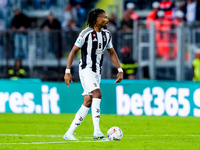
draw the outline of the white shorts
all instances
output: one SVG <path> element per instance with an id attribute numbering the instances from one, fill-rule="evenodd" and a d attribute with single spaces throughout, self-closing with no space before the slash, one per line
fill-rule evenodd
<path id="1" fill-rule="evenodd" d="M 84 90 L 83 94 L 81 95 L 92 95 L 92 93 L 91 92 L 96 89 L 99 89 L 100 87 L 100 85 L 101 75 L 94 72 L 89 68 L 86 68 L 82 70 L 79 70 L 79 75 L 82 86 Z"/>

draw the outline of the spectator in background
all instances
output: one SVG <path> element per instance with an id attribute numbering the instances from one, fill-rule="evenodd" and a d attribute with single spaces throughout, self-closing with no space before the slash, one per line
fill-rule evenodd
<path id="1" fill-rule="evenodd" d="M 30 27 L 31 26 L 31 22 L 30 18 L 29 18 L 21 12 L 20 11 L 18 8 L 14 8 L 14 16 L 11 22 L 11 30 L 15 32 L 14 37 L 14 48 L 15 46 L 14 57 L 17 58 L 27 58 L 28 56 L 28 36 L 27 31 Z"/>
<path id="2" fill-rule="evenodd" d="M 72 7 L 70 3 L 68 3 L 65 7 L 65 12 L 64 10 L 62 25 L 61 24 L 62 28 L 66 28 L 69 20 L 71 20 L 73 17 L 72 11 Z"/>
<path id="3" fill-rule="evenodd" d="M 157 15 L 158 10 L 159 12 L 159 2 L 156 1 L 152 3 L 152 6 L 153 10 L 147 15 L 146 22 L 146 26 L 148 30 L 150 26 L 150 24 L 151 22 L 158 18 Z"/>
<path id="4" fill-rule="evenodd" d="M 179 10 L 183 11 L 185 4 L 185 0 L 179 0 L 175 1 L 175 6 L 177 10 Z"/>
<path id="5" fill-rule="evenodd" d="M 193 61 L 193 81 L 200 81 L 200 48 L 196 54 L 196 57 Z"/>
<path id="6" fill-rule="evenodd" d="M 111 32 L 115 32 L 117 29 L 117 21 L 115 16 L 116 15 L 112 13 L 110 16 L 107 29 Z"/>
<path id="7" fill-rule="evenodd" d="M 179 25 L 184 23 L 185 22 L 184 19 L 184 14 L 181 10 L 177 10 L 175 13 L 175 20 L 174 18 L 173 23 L 174 27 L 178 27 Z"/>
<path id="8" fill-rule="evenodd" d="M 168 0 L 162 0 L 160 3 L 160 10 L 163 10 L 164 12 L 164 17 L 168 19 L 173 19 L 173 13 L 174 3 L 173 5 L 172 1 Z"/>
<path id="9" fill-rule="evenodd" d="M 122 60 L 121 64 L 120 64 L 124 72 L 124 79 L 135 79 L 136 77 L 137 70 L 138 64 L 131 58 L 130 53 L 130 48 L 126 46 L 122 48 L 121 48 Z"/>
<path id="10" fill-rule="evenodd" d="M 200 19 L 200 3 L 195 1 L 196 0 L 187 0 L 187 1 L 183 8 L 183 11 L 185 15 L 185 19 L 188 23 L 192 23 L 196 21 L 199 21 Z"/>
<path id="11" fill-rule="evenodd" d="M 128 12 L 125 11 L 123 17 L 121 24 L 121 31 L 130 32 L 132 31 L 133 27 L 133 22 L 130 18 Z"/>
<path id="12" fill-rule="evenodd" d="M 200 3 L 194 0 L 187 0 L 187 1 L 184 6 L 183 9 L 183 11 L 185 15 L 185 20 L 188 26 L 189 39 L 190 41 L 188 42 L 193 42 L 194 38 L 192 35 L 192 33 L 194 29 L 193 26 L 194 28 L 194 23 L 195 21 L 199 21 L 200 19 Z"/>
<path id="13" fill-rule="evenodd" d="M 15 59 L 15 64 L 13 68 L 8 70 L 8 74 L 9 78 L 13 79 L 24 78 L 26 77 L 26 72 L 23 68 L 22 66 L 21 59 L 17 59 L 19 58 Z"/>
<path id="14" fill-rule="evenodd" d="M 133 21 L 135 21 L 139 19 L 139 15 L 134 11 L 135 6 L 134 3 L 130 2 L 131 3 L 127 3 L 126 8 L 125 12 L 124 10 L 123 18 L 121 24 L 121 30 L 127 32 L 131 32 L 133 28 Z"/>
<path id="15" fill-rule="evenodd" d="M 131 3 L 129 3 L 125 6 L 127 7 L 126 11 L 128 12 L 130 19 L 134 20 L 138 20 L 139 19 L 139 15 L 134 11 L 135 7 L 135 4 L 130 2 Z"/>
<path id="16" fill-rule="evenodd" d="M 74 20 L 72 19 L 71 19 L 69 20 L 68 21 L 65 26 L 62 26 L 62 30 L 63 29 L 67 31 L 79 31 L 80 30 L 79 26 L 78 28 Z"/>
<path id="17" fill-rule="evenodd" d="M 159 2 L 156 1 L 152 3 L 152 6 L 153 10 L 147 15 L 147 19 L 152 20 L 154 20 L 158 18 L 157 15 L 157 13 L 159 9 Z"/>
<path id="18" fill-rule="evenodd" d="M 162 60 L 166 61 L 170 59 L 170 41 L 171 33 L 170 35 L 171 25 L 171 21 L 163 17 L 165 16 L 164 11 L 160 10 L 159 12 L 158 10 L 158 14 L 157 12 L 158 17 L 155 21 L 155 25 L 156 33 L 155 35 L 156 45 L 157 43 L 156 47 L 156 51 L 157 49 L 156 54 L 157 56 L 162 58 Z"/>
<path id="19" fill-rule="evenodd" d="M 86 19 L 86 9 L 89 4 L 91 0 L 70 0 L 70 4 L 71 4 L 73 8 L 72 9 L 73 14 L 75 14 L 74 18 L 73 18 L 76 22 L 76 23 L 79 28 L 83 27 L 84 24 Z"/>
<path id="20" fill-rule="evenodd" d="M 77 26 L 81 28 L 81 26 L 82 28 L 84 24 L 86 19 L 86 11 L 84 7 L 83 7 L 79 4 L 76 5 L 77 17 Z"/>
<path id="21" fill-rule="evenodd" d="M 60 30 L 61 28 L 61 23 L 56 19 L 54 17 L 52 13 L 49 13 L 48 18 L 42 23 L 41 28 L 42 29 L 46 31 L 55 30 Z"/>
<path id="22" fill-rule="evenodd" d="M 60 32 L 61 28 L 61 23 L 55 18 L 54 17 L 52 13 L 49 13 L 48 17 L 47 18 L 42 24 L 40 28 L 44 30 L 45 31 L 47 31 L 47 33 L 43 35 L 47 36 L 48 40 L 49 41 L 45 41 L 47 44 L 46 51 L 48 51 L 48 54 L 44 54 L 44 57 L 50 59 L 59 58 L 61 55 L 61 36 Z"/>

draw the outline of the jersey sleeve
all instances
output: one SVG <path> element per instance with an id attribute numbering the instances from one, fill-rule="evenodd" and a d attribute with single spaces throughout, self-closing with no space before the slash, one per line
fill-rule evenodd
<path id="1" fill-rule="evenodd" d="M 107 45 L 106 44 L 106 49 L 110 49 L 113 48 L 112 42 L 112 38 L 110 34 L 110 38 Z"/>
<path id="2" fill-rule="evenodd" d="M 81 48 L 83 45 L 85 41 L 85 39 L 79 35 L 79 36 L 76 41 L 75 44 L 77 47 Z"/>

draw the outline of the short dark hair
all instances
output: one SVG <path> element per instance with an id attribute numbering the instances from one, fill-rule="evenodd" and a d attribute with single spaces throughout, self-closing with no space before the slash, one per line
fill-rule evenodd
<path id="1" fill-rule="evenodd" d="M 93 28 L 97 20 L 97 17 L 101 14 L 106 12 L 102 9 L 96 8 L 98 9 L 95 9 L 89 12 L 87 19 L 87 25 L 90 25 L 88 26 Z"/>

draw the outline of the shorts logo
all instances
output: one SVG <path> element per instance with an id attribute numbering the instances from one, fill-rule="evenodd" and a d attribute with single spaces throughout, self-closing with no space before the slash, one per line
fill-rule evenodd
<path id="1" fill-rule="evenodd" d="M 95 83 L 93 83 L 96 88 L 97 86 L 97 84 Z"/>

